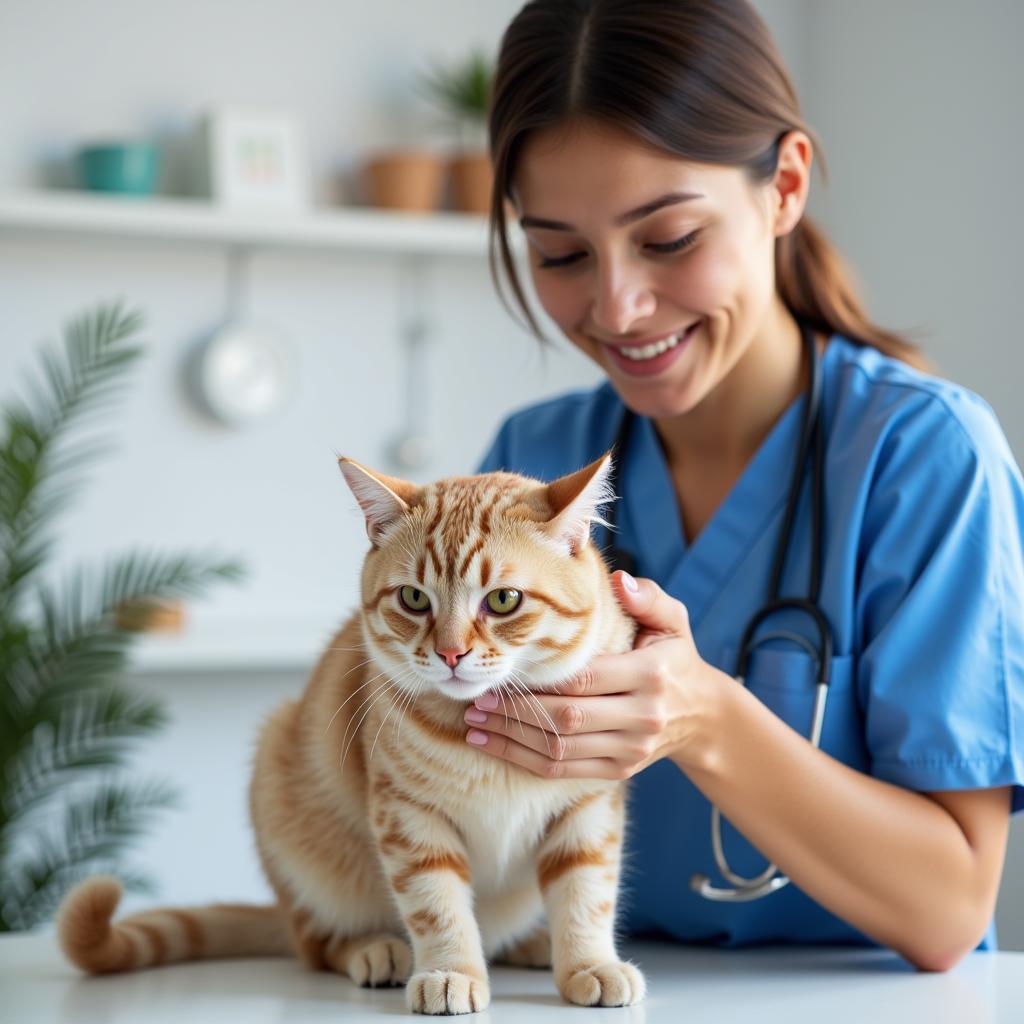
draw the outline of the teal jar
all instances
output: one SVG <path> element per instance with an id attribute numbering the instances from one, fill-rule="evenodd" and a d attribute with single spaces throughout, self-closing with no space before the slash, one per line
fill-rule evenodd
<path id="1" fill-rule="evenodd" d="M 136 195 L 151 195 L 156 191 L 160 166 L 160 149 L 155 143 L 141 141 L 128 141 L 120 143 L 94 144 L 81 147 L 78 152 L 78 167 L 80 182 L 85 189 Z"/>

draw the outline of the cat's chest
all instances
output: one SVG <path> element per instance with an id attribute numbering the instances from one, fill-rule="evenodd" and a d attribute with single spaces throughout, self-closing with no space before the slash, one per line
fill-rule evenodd
<path id="1" fill-rule="evenodd" d="M 501 806 L 482 804 L 460 808 L 457 824 L 466 844 L 475 888 L 481 891 L 506 887 L 520 876 L 525 880 L 535 876 L 536 850 L 541 840 L 550 815 L 543 812 L 536 804 L 528 805 L 515 801 Z"/>
<path id="2" fill-rule="evenodd" d="M 481 785 L 469 797 L 458 801 L 450 809 L 452 818 L 465 842 L 476 891 L 503 890 L 518 884 L 532 884 L 536 877 L 537 854 L 552 819 L 579 797 L 580 785 L 552 783 L 510 769 L 503 784 Z"/>

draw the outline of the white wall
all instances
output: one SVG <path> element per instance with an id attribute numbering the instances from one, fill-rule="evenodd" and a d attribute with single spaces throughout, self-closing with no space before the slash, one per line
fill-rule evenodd
<path id="1" fill-rule="evenodd" d="M 818 189 L 812 206 L 858 273 L 872 312 L 885 326 L 919 330 L 926 351 L 944 374 L 978 391 L 995 407 L 1019 461 L 1024 459 L 1024 405 L 1018 400 L 1024 360 L 1019 342 L 1018 305 L 1021 271 L 1020 240 L 1024 235 L 1024 211 L 1018 173 L 1024 157 L 1024 121 L 1020 115 L 1024 78 L 1018 44 L 1024 33 L 1024 5 L 1015 0 L 898 0 L 860 0 L 855 4 L 829 0 L 807 0 L 803 32 L 806 76 L 802 89 L 807 115 L 821 133 L 832 174 L 828 189 Z"/>
<path id="2" fill-rule="evenodd" d="M 275 420 L 239 433 L 218 428 L 189 407 L 181 388 L 182 364 L 191 348 L 223 319 L 226 255 L 206 246 L 0 238 L 0 396 L 11 392 L 37 341 L 54 335 L 65 318 L 100 299 L 123 294 L 147 311 L 149 355 L 116 417 L 119 453 L 96 468 L 64 526 L 62 554 L 69 561 L 139 545 L 241 552 L 255 571 L 246 588 L 222 588 L 196 612 L 242 622 L 334 620 L 350 608 L 363 544 L 361 523 L 333 463 L 333 448 L 382 467 L 402 402 L 395 261 L 297 252 L 259 254 L 252 265 L 251 312 L 279 324 L 293 340 L 301 362 L 301 400 Z M 831 186 L 815 185 L 811 206 L 859 273 L 872 310 L 885 325 L 927 327 L 926 346 L 949 375 L 974 387 L 994 404 L 1019 458 L 1024 452 L 1024 414 L 1014 399 L 1024 362 L 1010 325 L 1023 206 L 1011 176 L 1022 163 L 1019 100 L 1024 91 L 1013 42 L 1021 37 L 1023 5 L 1010 2 L 760 0 L 831 162 Z M 155 4 L 5 0 L 0 15 L 0 185 L 67 184 L 66 160 L 76 142 L 100 133 L 156 133 L 172 147 L 168 191 L 185 188 L 179 144 L 206 102 L 230 100 L 286 106 L 305 126 L 319 201 L 360 200 L 358 161 L 372 147 L 411 139 L 444 146 L 430 109 L 414 99 L 411 76 L 431 58 L 454 57 L 478 41 L 492 46 L 520 0 L 358 3 L 351 0 Z M 138 685 L 167 697 L 175 722 L 145 750 L 140 767 L 175 780 L 187 793 L 184 810 L 167 815 L 139 850 L 171 900 L 249 899 L 266 892 L 253 859 L 243 798 L 254 731 L 264 712 L 303 684 L 301 673 L 148 675 Z M 436 339 L 427 390 L 438 455 L 421 477 L 468 471 L 505 411 L 515 404 L 598 379 L 592 367 L 571 351 L 542 364 L 533 343 L 499 306 L 483 262 L 442 260 L 429 270 Z M 1019 817 L 999 914 L 1003 945 L 1024 949 L 1024 827 Z"/>

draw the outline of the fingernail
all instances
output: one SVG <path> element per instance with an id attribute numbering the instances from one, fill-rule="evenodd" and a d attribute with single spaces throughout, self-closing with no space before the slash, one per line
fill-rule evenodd
<path id="1" fill-rule="evenodd" d="M 470 730 L 467 734 L 467 740 L 471 743 L 475 745 L 481 746 L 486 744 L 488 739 L 488 734 L 478 730 Z"/>
<path id="2" fill-rule="evenodd" d="M 638 584 L 634 577 L 627 572 L 623 571 L 622 572 L 621 580 L 626 590 L 634 593 L 638 592 Z"/>
<path id="3" fill-rule="evenodd" d="M 478 724 L 482 724 L 487 721 L 488 715 L 484 712 L 473 707 L 466 710 L 464 717 L 465 721 Z"/>
<path id="4" fill-rule="evenodd" d="M 495 710 L 498 706 L 498 696 L 492 693 L 485 693 L 475 700 L 475 706 L 482 710 Z"/>

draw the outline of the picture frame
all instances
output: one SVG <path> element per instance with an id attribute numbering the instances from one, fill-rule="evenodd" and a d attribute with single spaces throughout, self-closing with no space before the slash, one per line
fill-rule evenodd
<path id="1" fill-rule="evenodd" d="M 303 211 L 311 205 L 311 193 L 305 141 L 297 120 L 286 111 L 263 108 L 232 106 L 219 106 L 206 111 L 200 122 L 197 162 L 198 192 L 219 205 L 234 208 L 271 208 Z"/>

